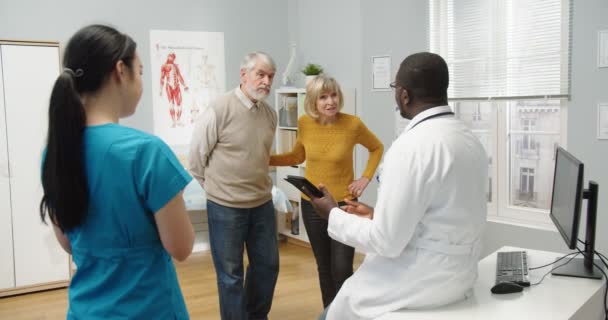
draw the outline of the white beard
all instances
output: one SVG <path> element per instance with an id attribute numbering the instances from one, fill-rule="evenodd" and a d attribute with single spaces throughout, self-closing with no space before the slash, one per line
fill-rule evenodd
<path id="1" fill-rule="evenodd" d="M 261 93 L 259 92 L 254 88 L 249 85 L 246 85 L 245 88 L 250 96 L 257 101 L 263 101 L 268 95 L 268 93 Z"/>

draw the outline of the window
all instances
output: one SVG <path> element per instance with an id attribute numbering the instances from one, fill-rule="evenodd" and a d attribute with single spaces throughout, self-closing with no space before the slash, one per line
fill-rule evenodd
<path id="1" fill-rule="evenodd" d="M 536 170 L 532 168 L 520 167 L 520 177 L 519 175 L 520 182 L 520 186 L 516 197 L 516 201 L 518 201 L 517 205 L 525 205 L 529 202 L 534 203 L 534 170 Z"/>
<path id="2" fill-rule="evenodd" d="M 532 131 L 535 125 L 535 119 L 525 119 L 527 118 L 521 119 L 521 121 L 523 134 L 521 143 L 522 149 L 527 150 L 531 150 L 536 149 L 536 143 L 533 138 L 533 135 L 529 134 L 530 131 Z"/>
<path id="3" fill-rule="evenodd" d="M 457 116 L 466 123 L 480 140 L 487 152 L 489 157 L 488 162 L 488 189 L 486 195 L 489 205 L 493 205 L 496 201 L 493 197 L 493 190 L 496 190 L 496 186 L 493 183 L 495 175 L 495 170 L 493 160 L 495 158 L 496 138 L 495 132 L 496 132 L 495 110 L 490 102 L 454 102 L 452 105 Z"/>
<path id="4" fill-rule="evenodd" d="M 480 121 L 482 120 L 481 107 L 479 103 L 478 103 L 476 107 L 475 112 L 473 116 L 473 121 Z"/>
<path id="5" fill-rule="evenodd" d="M 521 101 L 511 102 L 511 106 L 509 138 L 512 152 L 509 158 L 509 169 L 512 173 L 511 178 L 513 188 L 510 196 L 509 206 L 531 208 L 548 212 L 550 207 L 554 167 L 555 147 L 561 143 L 563 138 L 562 129 L 562 106 L 565 102 L 558 100 L 535 100 L 531 101 L 523 100 Z M 532 169 L 532 172 L 528 170 L 528 176 L 532 176 L 532 188 L 523 188 L 520 179 L 515 176 L 521 176 L 524 168 Z M 528 198 L 523 201 L 526 196 L 521 193 L 529 193 Z M 513 189 L 516 185 L 520 186 L 519 190 Z M 519 185 L 515 181 L 520 181 Z"/>
<path id="6" fill-rule="evenodd" d="M 483 144 L 488 154 L 488 169 L 489 175 L 487 196 L 489 215 L 492 219 L 551 225 L 548 215 L 551 198 L 555 147 L 565 143 L 567 104 L 569 96 L 571 5 L 570 0 L 429 0 L 430 50 L 441 55 L 447 60 L 450 71 L 450 86 L 448 94 L 450 103 L 458 117 L 467 123 Z"/>

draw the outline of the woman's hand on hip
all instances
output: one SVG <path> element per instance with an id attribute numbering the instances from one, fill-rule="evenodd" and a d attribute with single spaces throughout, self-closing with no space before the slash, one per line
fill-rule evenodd
<path id="1" fill-rule="evenodd" d="M 352 182 L 348 187 L 349 192 L 355 197 L 357 197 L 357 198 L 361 196 L 368 185 L 370 181 L 367 177 L 362 177 Z"/>

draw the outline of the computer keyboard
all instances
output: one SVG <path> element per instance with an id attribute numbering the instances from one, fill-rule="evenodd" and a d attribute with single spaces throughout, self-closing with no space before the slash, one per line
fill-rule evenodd
<path id="1" fill-rule="evenodd" d="M 496 284 L 503 282 L 514 282 L 523 286 L 530 286 L 528 275 L 527 255 L 526 251 L 509 251 L 507 252 L 497 252 L 496 277 Z"/>

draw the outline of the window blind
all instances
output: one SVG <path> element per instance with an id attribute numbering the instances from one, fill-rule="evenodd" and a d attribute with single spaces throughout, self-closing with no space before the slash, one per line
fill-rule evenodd
<path id="1" fill-rule="evenodd" d="M 450 85 L 448 93 L 450 100 L 515 99 L 547 97 L 546 98 L 569 98 L 571 44 L 570 40 L 571 24 L 571 0 L 429 0 L 430 26 L 430 50 L 446 58 L 450 71 Z"/>

